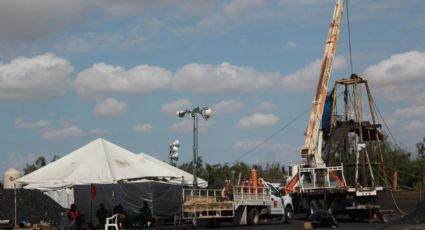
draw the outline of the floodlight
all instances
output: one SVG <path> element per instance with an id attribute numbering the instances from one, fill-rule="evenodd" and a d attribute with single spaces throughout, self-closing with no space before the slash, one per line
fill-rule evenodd
<path id="1" fill-rule="evenodd" d="M 175 140 L 172 144 L 174 146 L 179 147 L 179 140 Z"/>
<path id="2" fill-rule="evenodd" d="M 171 145 L 170 143 L 169 150 L 169 156 L 170 160 L 172 160 L 177 161 L 178 159 L 179 140 L 175 140 Z"/>
<path id="3" fill-rule="evenodd" d="M 187 111 L 180 110 L 175 113 L 180 117 L 184 117 L 186 112 Z"/>
<path id="4" fill-rule="evenodd" d="M 206 120 L 210 118 L 212 114 L 212 110 L 210 108 L 206 107 L 205 106 L 202 110 L 202 115 Z"/>

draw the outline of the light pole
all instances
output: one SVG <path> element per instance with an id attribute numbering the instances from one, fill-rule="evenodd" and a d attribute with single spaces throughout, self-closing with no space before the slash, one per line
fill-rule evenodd
<path id="1" fill-rule="evenodd" d="M 186 113 L 187 114 L 191 114 L 191 116 L 193 119 L 193 187 L 197 187 L 198 183 L 197 182 L 197 173 L 198 153 L 198 116 L 201 115 L 206 121 L 212 114 L 212 110 L 207 107 L 203 107 L 201 110 L 198 106 L 191 111 L 186 109 L 186 110 L 177 111 L 176 114 L 180 117 L 184 117 Z"/>

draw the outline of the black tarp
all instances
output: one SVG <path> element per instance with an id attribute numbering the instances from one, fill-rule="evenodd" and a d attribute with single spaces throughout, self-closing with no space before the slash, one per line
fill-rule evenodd
<path id="1" fill-rule="evenodd" d="M 75 203 L 80 213 L 84 214 L 86 218 L 86 222 L 98 223 L 95 215 L 96 211 L 99 207 L 100 203 L 103 203 L 110 214 L 112 214 L 112 210 L 114 206 L 121 204 L 128 215 L 131 221 L 135 221 L 139 215 L 139 211 L 142 206 L 144 201 L 147 202 L 152 212 L 153 218 L 169 218 L 180 214 L 182 201 L 182 186 L 158 182 L 141 182 L 139 183 L 100 184 L 86 185 L 80 185 L 74 186 L 74 191 Z M 96 193 L 96 198 L 91 201 L 92 187 L 95 187 Z"/>
<path id="2" fill-rule="evenodd" d="M 50 223 L 59 223 L 61 220 L 61 212 L 67 211 L 49 197 L 40 191 L 36 190 L 21 189 L 17 189 L 16 193 L 17 203 L 17 218 L 16 223 L 18 224 L 22 221 L 33 223 L 39 223 L 42 221 Z M 0 219 L 13 219 L 15 214 L 14 213 L 14 189 L 4 189 L 0 188 Z"/>

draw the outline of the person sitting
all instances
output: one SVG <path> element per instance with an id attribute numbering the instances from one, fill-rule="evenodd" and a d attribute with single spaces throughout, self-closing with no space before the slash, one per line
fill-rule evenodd
<path id="1" fill-rule="evenodd" d="M 113 208 L 113 214 L 118 214 L 118 221 L 120 225 L 124 227 L 128 227 L 129 223 L 128 222 L 127 216 L 128 218 L 127 212 L 126 212 L 121 204 L 119 204 Z"/>
<path id="2" fill-rule="evenodd" d="M 108 215 L 107 211 L 103 203 L 100 203 L 99 208 L 96 212 L 96 216 L 98 220 L 99 224 L 99 227 L 102 228 L 105 226 L 106 220 L 106 219 Z"/>
<path id="3" fill-rule="evenodd" d="M 140 209 L 140 215 L 139 217 L 142 229 L 143 228 L 149 228 L 151 223 L 153 222 L 151 210 L 150 209 L 147 201 L 145 201 L 144 200 L 143 205 Z"/>
<path id="4" fill-rule="evenodd" d="M 78 217 L 79 217 L 79 213 L 75 204 L 71 204 L 71 207 L 67 214 L 69 222 L 68 227 L 70 229 L 76 229 L 77 226 L 76 222 Z"/>

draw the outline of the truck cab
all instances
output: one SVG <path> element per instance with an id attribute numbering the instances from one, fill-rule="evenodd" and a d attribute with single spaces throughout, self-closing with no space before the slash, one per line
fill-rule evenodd
<path id="1" fill-rule="evenodd" d="M 272 184 L 267 182 L 266 181 L 267 188 L 268 188 L 270 192 L 270 196 L 272 203 L 268 210 L 269 214 L 273 216 L 277 216 L 280 215 L 284 217 L 286 221 L 292 218 L 294 213 L 293 208 L 292 198 L 288 195 L 284 195 L 281 191 Z"/>

